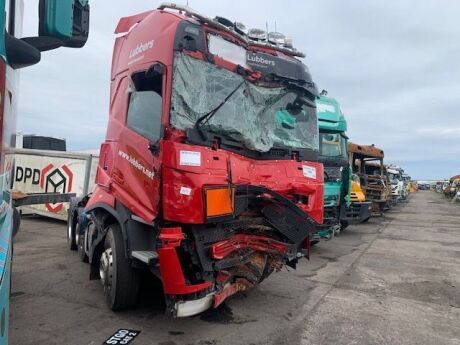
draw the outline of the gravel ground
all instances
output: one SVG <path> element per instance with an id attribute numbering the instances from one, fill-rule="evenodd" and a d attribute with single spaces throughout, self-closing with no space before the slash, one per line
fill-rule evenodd
<path id="1" fill-rule="evenodd" d="M 188 319 L 172 319 L 164 314 L 164 307 L 158 282 L 151 280 L 145 282 L 140 305 L 137 309 L 118 313 L 112 312 L 106 308 L 101 284 L 97 281 L 89 281 L 89 267 L 78 260 L 77 253 L 66 250 L 66 231 L 65 224 L 40 218 L 23 218 L 22 228 L 15 241 L 11 306 L 10 345 L 49 344 L 100 344 L 120 328 L 140 330 L 140 335 L 133 341 L 132 345 L 158 345 L 286 344 L 460 344 L 460 205 L 453 205 L 434 192 L 420 191 L 411 196 L 410 202 L 398 206 L 381 217 L 371 219 L 369 223 L 350 227 L 337 238 L 316 245 L 311 261 L 303 260 L 297 270 L 284 270 L 273 275 L 258 287 L 246 294 L 231 298 L 218 309 Z"/>

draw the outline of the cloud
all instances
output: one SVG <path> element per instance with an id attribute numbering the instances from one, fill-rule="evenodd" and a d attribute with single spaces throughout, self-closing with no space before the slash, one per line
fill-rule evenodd
<path id="1" fill-rule="evenodd" d="M 432 137 L 439 138 L 440 136 L 447 137 L 452 137 L 456 139 L 460 138 L 460 127 L 450 127 L 438 126 L 436 127 L 426 127 L 418 128 L 416 132 L 420 135 L 427 137 Z M 450 138 L 447 139 L 450 140 Z"/>
<path id="2" fill-rule="evenodd" d="M 349 136 L 353 141 L 364 144 L 372 143 L 384 149 L 387 160 L 406 167 L 409 173 L 418 178 L 446 177 L 460 172 L 459 117 L 460 70 L 460 28 L 458 21 L 460 2 L 443 0 L 419 1 L 350 0 L 298 1 L 292 0 L 234 1 L 188 0 L 191 6 L 210 17 L 221 15 L 253 27 L 265 28 L 267 23 L 272 31 L 275 27 L 293 38 L 295 46 L 308 54 L 305 59 L 319 87 L 329 90 L 329 95 L 338 99 L 349 122 Z M 39 65 L 23 70 L 21 100 L 18 127 L 28 132 L 67 137 L 70 149 L 97 148 L 104 137 L 108 115 L 111 55 L 114 38 L 113 31 L 120 17 L 130 15 L 154 8 L 161 1 L 141 0 L 132 1 L 114 0 L 109 1 L 91 0 L 92 10 L 90 40 L 85 48 L 80 50 L 62 49 L 43 54 L 43 60 Z M 36 34 L 36 0 L 27 0 L 25 34 Z"/>

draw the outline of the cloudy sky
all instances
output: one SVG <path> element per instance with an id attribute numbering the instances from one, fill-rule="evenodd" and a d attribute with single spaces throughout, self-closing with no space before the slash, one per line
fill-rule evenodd
<path id="1" fill-rule="evenodd" d="M 352 141 L 363 144 L 374 144 L 384 149 L 387 161 L 402 165 L 414 178 L 445 178 L 460 172 L 460 1 L 436 0 L 426 1 L 344 0 L 285 0 L 243 1 L 189 0 L 189 5 L 209 16 L 220 15 L 243 22 L 246 26 L 264 28 L 267 21 L 271 30 L 275 28 L 293 38 L 295 46 L 307 54 L 306 61 L 320 89 L 325 89 L 340 102 L 349 124 L 348 134 Z M 65 137 L 70 150 L 97 149 L 104 138 L 108 114 L 109 74 L 114 36 L 113 31 L 120 17 L 155 8 L 161 1 L 147 0 L 90 0 L 92 13 L 90 38 L 85 48 L 79 50 L 61 49 L 43 54 L 41 63 L 22 71 L 18 128 L 26 133 Z M 26 0 L 24 36 L 34 35 L 37 31 L 36 0 Z"/>

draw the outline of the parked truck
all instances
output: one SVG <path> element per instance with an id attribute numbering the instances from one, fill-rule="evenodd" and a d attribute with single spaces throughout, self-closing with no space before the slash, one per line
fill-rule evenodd
<path id="1" fill-rule="evenodd" d="M 193 315 L 220 304 L 231 295 L 251 288 L 285 265 L 295 267 L 299 258 L 309 255 L 309 238 L 323 219 L 323 167 L 318 161 L 318 130 L 316 108 L 317 89 L 307 68 L 298 58 L 303 56 L 284 35 L 257 29 L 247 30 L 243 25 L 221 17 L 208 18 L 185 6 L 163 3 L 158 9 L 121 19 L 117 27 L 111 78 L 110 113 L 106 139 L 101 148 L 94 193 L 72 201 L 69 216 L 69 248 L 78 250 L 81 259 L 90 263 L 90 279 L 101 279 L 108 305 L 114 311 L 135 305 L 139 289 L 139 271 L 149 271 L 161 279 L 168 312 L 177 317 Z"/>
<path id="2" fill-rule="evenodd" d="M 352 201 L 350 197 L 351 189 L 351 170 L 348 159 L 348 139 L 346 135 L 347 125 L 345 117 L 341 110 L 339 103 L 334 98 L 326 97 L 324 90 L 317 102 L 318 119 L 320 135 L 319 139 L 320 155 L 320 161 L 324 167 L 324 219 L 322 224 L 315 235 L 315 242 L 321 239 L 330 239 L 351 223 L 359 223 L 371 216 L 371 203 L 363 200 L 356 200 Z"/>
<path id="3" fill-rule="evenodd" d="M 84 45 L 88 37 L 89 21 L 89 6 L 86 0 L 39 0 L 39 24 L 38 37 L 22 37 L 22 32 L 24 1 L 20 0 L 0 0 L 0 9 L 2 14 L 0 18 L 0 143 L 0 186 L 1 190 L 0 217 L 0 344 L 8 344 L 8 324 L 11 264 L 12 260 L 13 235 L 19 227 L 19 215 L 14 206 L 21 204 L 39 203 L 42 196 L 30 196 L 22 195 L 18 198 L 14 198 L 11 189 L 13 167 L 15 166 L 14 157 L 11 153 L 16 127 L 17 108 L 19 92 L 19 69 L 37 64 L 41 58 L 41 52 L 62 47 L 71 47 L 78 48 Z M 57 199 L 49 198 L 48 200 L 58 201 Z"/>
<path id="4" fill-rule="evenodd" d="M 410 180 L 410 176 L 405 173 L 404 169 L 396 165 L 392 164 L 387 166 L 387 171 L 389 178 L 391 186 L 391 201 L 393 205 L 406 200 L 408 196 L 410 187 L 409 184 Z"/>
<path id="5" fill-rule="evenodd" d="M 353 171 L 360 179 L 360 185 L 366 197 L 366 201 L 372 202 L 373 212 L 381 215 L 388 205 L 390 198 L 390 188 L 388 178 L 383 161 L 384 157 L 384 151 L 372 145 L 360 145 L 350 142 L 349 145 L 349 158 Z"/>
<path id="6" fill-rule="evenodd" d="M 387 169 L 391 186 L 391 201 L 392 205 L 395 205 L 402 201 L 403 197 L 404 189 L 404 185 L 403 178 L 401 173 L 396 167 L 388 166 Z"/>

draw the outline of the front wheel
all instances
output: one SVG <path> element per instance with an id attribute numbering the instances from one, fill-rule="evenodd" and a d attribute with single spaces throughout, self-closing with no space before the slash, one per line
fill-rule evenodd
<path id="1" fill-rule="evenodd" d="M 349 222 L 347 221 L 341 221 L 341 230 L 345 230 L 349 225 Z"/>
<path id="2" fill-rule="evenodd" d="M 100 260 L 100 275 L 106 297 L 106 301 L 109 308 L 115 311 L 124 309 L 135 306 L 138 300 L 139 284 L 139 274 L 131 265 L 130 260 L 125 257 L 123 240 L 120 227 L 117 223 L 110 226 L 105 239 L 104 250 L 101 255 Z"/>

